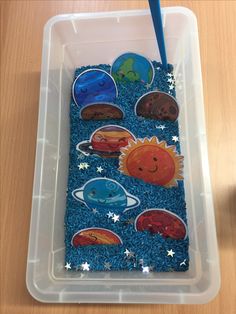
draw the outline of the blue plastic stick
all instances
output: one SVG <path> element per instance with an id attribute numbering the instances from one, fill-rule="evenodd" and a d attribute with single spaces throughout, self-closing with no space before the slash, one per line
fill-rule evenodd
<path id="1" fill-rule="evenodd" d="M 160 0 L 149 0 L 149 5 L 152 17 L 154 28 L 156 36 L 159 49 L 162 62 L 164 68 L 167 70 L 167 61 L 165 45 L 163 28 L 161 15 L 161 11 Z"/>

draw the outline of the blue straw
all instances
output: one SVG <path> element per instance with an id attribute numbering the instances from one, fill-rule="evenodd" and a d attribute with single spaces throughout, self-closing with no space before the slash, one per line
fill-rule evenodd
<path id="1" fill-rule="evenodd" d="M 160 53 L 161 59 L 163 66 L 166 70 L 168 69 L 167 65 L 167 61 L 165 45 L 163 28 L 161 15 L 161 11 L 160 0 L 149 0 L 149 5 L 152 17 L 154 28 L 157 40 Z"/>

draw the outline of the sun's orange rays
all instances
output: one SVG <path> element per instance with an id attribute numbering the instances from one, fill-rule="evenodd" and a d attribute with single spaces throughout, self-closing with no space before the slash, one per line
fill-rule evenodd
<path id="1" fill-rule="evenodd" d="M 126 175 L 135 177 L 152 184 L 165 186 L 166 187 L 170 187 L 177 186 L 177 180 L 183 180 L 183 156 L 177 154 L 175 145 L 170 146 L 164 141 L 159 142 L 156 136 L 149 139 L 148 138 L 133 140 L 129 140 L 129 144 L 125 147 L 121 148 L 121 154 L 119 158 L 119 170 Z"/>

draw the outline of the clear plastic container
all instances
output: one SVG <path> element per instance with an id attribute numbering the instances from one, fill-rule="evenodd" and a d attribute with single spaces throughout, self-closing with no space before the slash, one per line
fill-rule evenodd
<path id="1" fill-rule="evenodd" d="M 160 60 L 151 19 L 149 11 L 126 11 L 103 13 L 73 14 L 56 16 L 49 20 L 44 30 L 39 114 L 36 158 L 27 272 L 27 287 L 33 298 L 43 302 L 111 303 L 167 303 L 174 304 L 206 303 L 217 294 L 220 284 L 220 278 L 214 214 L 208 164 L 201 71 L 197 23 L 195 16 L 190 10 L 182 7 L 171 7 L 162 9 L 168 61 L 174 65 L 174 72 L 177 82 L 177 98 L 181 108 L 179 120 L 180 126 L 180 139 L 182 151 L 185 157 L 185 185 L 190 243 L 190 269 L 186 272 L 154 273 L 144 274 L 140 272 L 68 272 L 64 270 L 64 222 L 69 156 L 69 108 L 72 82 L 75 68 L 84 65 L 104 63 L 111 63 L 117 55 L 127 51 L 134 51 L 148 56 L 152 59 Z"/>

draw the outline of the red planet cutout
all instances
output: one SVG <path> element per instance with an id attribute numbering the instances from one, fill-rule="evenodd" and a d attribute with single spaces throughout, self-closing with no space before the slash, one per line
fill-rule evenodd
<path id="1" fill-rule="evenodd" d="M 184 222 L 180 217 L 173 213 L 167 210 L 163 209 L 150 209 L 145 211 L 138 215 L 135 221 L 135 227 L 137 231 L 150 231 L 150 233 L 155 234 L 159 233 L 165 238 L 169 237 L 173 239 L 178 240 L 185 239 L 187 234 L 187 230 L 186 226 Z"/>
<path id="2" fill-rule="evenodd" d="M 122 240 L 121 239 L 118 235 L 111 231 L 107 229 L 99 228 L 88 228 L 79 231 L 73 235 L 71 243 L 74 247 L 93 245 L 113 245 L 122 244 Z"/>

